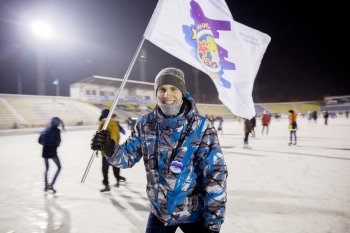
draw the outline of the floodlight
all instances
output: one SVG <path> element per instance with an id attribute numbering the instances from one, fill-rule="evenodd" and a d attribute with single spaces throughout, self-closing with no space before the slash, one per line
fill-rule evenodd
<path id="1" fill-rule="evenodd" d="M 55 35 L 55 34 L 52 28 L 48 22 L 38 20 L 34 20 L 30 25 L 33 32 L 35 36 L 41 39 L 50 39 L 54 37 Z"/>

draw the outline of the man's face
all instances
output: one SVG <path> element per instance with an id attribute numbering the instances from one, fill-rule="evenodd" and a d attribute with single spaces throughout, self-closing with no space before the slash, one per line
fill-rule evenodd
<path id="1" fill-rule="evenodd" d="M 177 104 L 182 102 L 182 93 L 176 86 L 170 85 L 163 85 L 159 87 L 156 94 L 158 103 L 165 104 Z"/>

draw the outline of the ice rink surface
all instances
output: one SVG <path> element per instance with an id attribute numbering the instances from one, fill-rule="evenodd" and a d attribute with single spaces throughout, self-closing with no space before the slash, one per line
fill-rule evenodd
<path id="1" fill-rule="evenodd" d="M 272 119 L 269 135 L 261 135 L 261 124 L 258 117 L 255 138 L 250 137 L 251 149 L 243 149 L 243 121 L 225 121 L 223 125 L 224 130 L 223 134 L 219 133 L 220 141 L 228 168 L 228 198 L 226 218 L 220 233 L 350 233 L 350 119 L 341 116 L 335 119 L 329 119 L 329 123 L 326 127 L 320 117 L 317 123 L 299 117 L 298 142 L 296 146 L 289 146 L 288 122 L 285 118 L 280 120 Z M 116 233 L 139 233 L 144 232 L 149 209 L 145 191 L 146 178 L 142 161 L 133 168 L 120 171 L 128 180 L 118 188 L 114 187 L 107 193 L 98 192 L 102 187 L 101 157 L 95 158 L 85 182 L 81 183 L 82 177 L 93 151 L 90 150 L 90 142 L 95 129 L 74 130 L 69 128 L 62 135 L 62 142 L 58 152 L 61 160 L 62 170 L 55 186 L 57 195 L 44 194 L 44 162 L 41 156 L 41 146 L 37 142 L 39 132 L 0 136 L 1 157 L 0 162 L 0 233 Z M 115 183 L 111 170 L 110 183 Z M 57 169 L 54 164 L 50 162 L 51 170 Z"/>

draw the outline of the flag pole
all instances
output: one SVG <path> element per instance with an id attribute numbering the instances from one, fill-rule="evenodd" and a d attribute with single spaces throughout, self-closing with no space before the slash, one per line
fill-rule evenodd
<path id="1" fill-rule="evenodd" d="M 140 42 L 129 66 L 124 76 L 123 82 L 122 83 L 116 94 L 114 101 L 114 102 L 106 119 L 102 128 L 102 130 L 106 130 L 107 127 L 113 113 L 117 105 L 121 92 L 123 89 L 128 79 L 132 69 L 135 63 L 139 53 L 145 40 L 145 38 L 143 35 L 142 38 Z M 88 164 L 86 168 L 82 178 L 81 183 L 84 183 L 91 166 L 94 158 L 95 150 L 92 154 Z"/>

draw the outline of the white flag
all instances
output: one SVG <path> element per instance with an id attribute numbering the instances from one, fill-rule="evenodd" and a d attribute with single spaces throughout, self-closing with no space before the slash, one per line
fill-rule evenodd
<path id="1" fill-rule="evenodd" d="M 252 92 L 255 78 L 259 68 L 262 58 L 271 39 L 268 35 L 239 23 L 233 20 L 232 16 L 225 0 L 159 0 L 156 8 L 145 32 L 144 37 L 157 46 L 176 57 L 198 69 L 208 74 L 213 80 L 219 94 L 219 98 L 226 107 L 235 115 L 249 119 L 255 116 L 254 103 L 252 97 Z"/>

